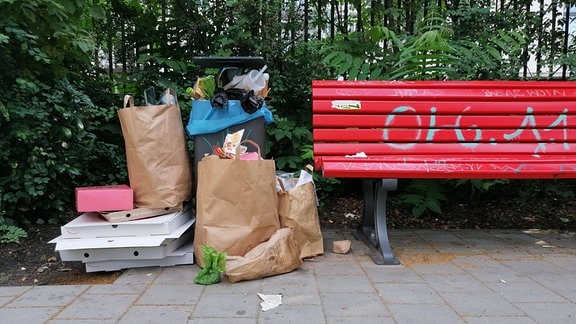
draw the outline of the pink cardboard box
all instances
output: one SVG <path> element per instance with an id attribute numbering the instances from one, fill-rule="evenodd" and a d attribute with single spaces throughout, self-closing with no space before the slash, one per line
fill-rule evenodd
<path id="1" fill-rule="evenodd" d="M 107 211 L 130 210 L 134 208 L 133 202 L 134 198 L 133 190 L 126 185 L 116 185 L 112 186 L 77 187 L 75 191 L 76 197 L 76 207 L 78 212 L 100 212 Z"/>

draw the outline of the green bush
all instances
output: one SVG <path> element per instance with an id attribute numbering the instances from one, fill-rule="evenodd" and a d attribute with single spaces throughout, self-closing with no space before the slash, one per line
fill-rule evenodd
<path id="1" fill-rule="evenodd" d="M 114 110 L 105 108 L 121 104 L 110 97 L 109 82 L 98 73 L 92 65 L 94 45 L 90 29 L 96 21 L 104 16 L 100 6 L 89 6 L 86 1 L 63 2 L 23 0 L 0 2 L 0 61 L 0 87 L 0 166 L 0 221 L 10 220 L 10 224 L 23 227 L 41 220 L 56 222 L 70 213 L 74 206 L 74 187 L 97 184 L 112 184 L 126 179 L 122 166 L 125 162 Z"/>
<path id="2" fill-rule="evenodd" d="M 70 211 L 74 201 L 74 188 L 78 186 L 115 183 L 123 179 L 125 172 L 121 172 L 120 165 L 124 163 L 121 148 L 98 137 L 87 129 L 101 128 L 99 134 L 104 134 L 104 128 L 111 126 L 103 120 L 98 120 L 99 110 L 84 93 L 65 81 L 51 85 L 19 79 L 14 87 L 6 90 L 12 100 L 4 104 L 0 141 L 0 162 L 8 167 L 0 170 L 0 204 L 3 208 L 0 216 L 10 218 L 20 225 L 25 226 L 39 218 L 48 219 L 63 216 Z"/>
<path id="3" fill-rule="evenodd" d="M 13 243 L 20 243 L 20 239 L 28 236 L 27 232 L 23 229 L 14 225 L 0 224 L 0 244 Z"/>
<path id="4" fill-rule="evenodd" d="M 401 205 L 409 206 L 413 216 L 418 217 L 422 216 L 424 213 L 431 212 L 441 215 L 442 214 L 441 203 L 447 201 L 448 199 L 445 194 L 447 192 L 447 188 L 445 184 L 442 180 L 436 180 L 416 179 L 411 181 L 406 186 L 400 186 L 400 190 L 396 197 Z"/>

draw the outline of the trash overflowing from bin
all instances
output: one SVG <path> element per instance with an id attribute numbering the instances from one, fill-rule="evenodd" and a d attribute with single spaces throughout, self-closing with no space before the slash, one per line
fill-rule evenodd
<path id="1" fill-rule="evenodd" d="M 266 125 L 271 124 L 273 120 L 272 114 L 265 103 L 271 99 L 268 95 L 270 91 L 269 87 L 270 75 L 264 72 L 268 66 L 264 65 L 260 70 L 253 69 L 243 73 L 246 68 L 221 66 L 217 77 L 211 76 L 197 77 L 194 86 L 186 90 L 193 100 L 190 118 L 186 128 L 188 135 L 192 137 L 198 135 L 212 134 L 223 130 L 229 127 L 239 125 L 261 117 Z"/>
<path id="2" fill-rule="evenodd" d="M 198 77 L 193 87 L 186 90 L 193 100 L 209 100 L 212 108 L 219 109 L 227 108 L 229 101 L 234 100 L 239 101 L 242 108 L 247 114 L 252 114 L 262 108 L 266 99 L 269 99 L 268 94 L 270 90 L 268 85 L 270 77 L 268 73 L 264 73 L 268 66 L 264 65 L 260 70 L 253 69 L 243 74 L 234 74 L 229 72 L 241 73 L 242 69 L 238 68 L 231 69 L 227 67 L 222 67 L 217 77 L 211 76 Z"/>
<path id="3" fill-rule="evenodd" d="M 241 59 L 248 66 L 227 66 L 231 61 L 208 58 L 208 63 L 220 65 L 219 74 L 197 77 L 194 85 L 185 91 L 193 100 L 188 124 L 184 127 L 176 93 L 169 88 L 158 97 L 153 86 L 144 91 L 144 106 L 135 106 L 133 97 L 127 95 L 118 113 L 126 146 L 127 165 L 130 185 L 77 188 L 77 210 L 84 213 L 61 229 L 63 234 L 49 243 L 55 243 L 63 261 L 83 261 L 88 271 L 113 271 L 130 267 L 167 266 L 197 263 L 201 268 L 194 283 L 205 285 L 219 283 L 223 274 L 232 282 L 251 280 L 291 272 L 301 267 L 303 260 L 324 254 L 323 239 L 320 229 L 316 195 L 311 168 L 305 168 L 295 173 L 278 171 L 274 160 L 265 158 L 266 135 L 264 126 L 273 123 L 273 116 L 267 105 L 270 91 L 268 67 L 259 60 Z M 193 139 L 194 167 L 190 165 L 187 139 Z"/>

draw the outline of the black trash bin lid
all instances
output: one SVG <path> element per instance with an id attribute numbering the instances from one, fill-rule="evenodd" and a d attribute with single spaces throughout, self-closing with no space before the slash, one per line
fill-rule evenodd
<path id="1" fill-rule="evenodd" d="M 202 68 L 212 68 L 235 67 L 255 69 L 261 69 L 265 64 L 263 57 L 240 56 L 238 57 L 222 57 L 212 56 L 202 57 L 198 56 L 193 58 L 193 62 Z"/>

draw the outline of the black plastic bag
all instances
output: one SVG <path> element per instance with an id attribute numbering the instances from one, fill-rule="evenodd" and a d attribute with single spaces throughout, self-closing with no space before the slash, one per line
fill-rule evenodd
<path id="1" fill-rule="evenodd" d="M 220 88 L 215 91 L 214 95 L 210 98 L 210 102 L 213 108 L 222 109 L 228 106 L 228 96 L 227 91 L 221 88 Z"/>
<path id="2" fill-rule="evenodd" d="M 251 114 L 255 112 L 263 106 L 264 100 L 264 99 L 256 95 L 255 94 L 253 90 L 249 90 L 251 91 L 246 92 L 242 98 L 240 99 L 241 101 L 241 105 L 245 112 Z"/>
<path id="3" fill-rule="evenodd" d="M 262 107 L 264 103 L 264 99 L 256 95 L 253 90 L 248 91 L 241 89 L 233 88 L 226 90 L 221 88 L 216 91 L 214 95 L 211 99 L 211 104 L 213 108 L 222 109 L 228 106 L 228 100 L 239 100 L 244 111 L 250 114 L 252 114 Z"/>
<path id="4" fill-rule="evenodd" d="M 264 99 L 256 95 L 253 90 L 247 91 L 242 89 L 232 88 L 225 91 L 229 100 L 239 100 L 244 111 L 250 114 L 255 112 L 262 107 L 264 103 Z"/>

